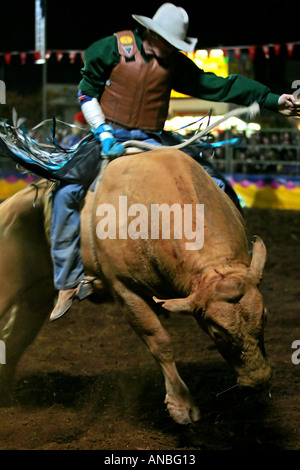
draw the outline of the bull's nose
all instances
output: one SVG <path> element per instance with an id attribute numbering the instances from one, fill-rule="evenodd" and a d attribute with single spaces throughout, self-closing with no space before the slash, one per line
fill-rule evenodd
<path id="1" fill-rule="evenodd" d="M 273 375 L 273 371 L 269 365 L 261 369 L 254 371 L 249 372 L 251 373 L 244 373 L 238 376 L 237 382 L 240 387 L 255 388 L 260 387 L 264 389 L 269 386 Z"/>

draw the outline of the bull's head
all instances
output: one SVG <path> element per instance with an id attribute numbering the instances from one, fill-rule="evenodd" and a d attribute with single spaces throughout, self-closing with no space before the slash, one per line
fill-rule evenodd
<path id="1" fill-rule="evenodd" d="M 271 375 L 271 369 L 267 360 L 264 348 L 264 331 L 265 315 L 262 297 L 257 287 L 261 280 L 266 258 L 266 249 L 262 240 L 257 238 L 253 248 L 253 253 L 250 267 L 244 272 L 237 274 L 219 275 L 219 277 L 195 289 L 187 298 L 181 299 L 160 300 L 153 298 L 157 302 L 163 302 L 162 306 L 169 311 L 186 313 L 194 315 L 200 325 L 214 341 L 219 351 L 236 372 L 238 377 L 238 385 L 252 387 L 269 382 Z"/>

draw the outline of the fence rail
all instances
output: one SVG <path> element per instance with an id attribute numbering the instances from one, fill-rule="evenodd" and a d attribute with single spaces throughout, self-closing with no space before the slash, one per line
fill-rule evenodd
<path id="1" fill-rule="evenodd" d="M 234 137 L 240 137 L 240 142 L 234 146 L 226 145 L 217 149 L 214 156 L 214 163 L 220 170 L 228 174 L 233 173 L 270 173 L 294 176 L 300 176 L 300 134 L 298 129 L 289 128 L 277 129 L 262 129 L 248 137 L 244 134 L 231 131 L 226 131 L 226 140 L 230 140 Z"/>

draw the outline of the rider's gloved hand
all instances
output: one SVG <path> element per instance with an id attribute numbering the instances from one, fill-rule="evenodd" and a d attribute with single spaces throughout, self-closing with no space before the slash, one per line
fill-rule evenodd
<path id="1" fill-rule="evenodd" d="M 105 155 L 113 157 L 117 157 L 123 155 L 125 151 L 124 145 L 117 143 L 117 142 L 114 136 L 114 132 L 112 127 L 105 123 L 100 125 L 97 129 L 93 131 L 95 138 L 101 142 L 102 146 L 102 151 Z"/>

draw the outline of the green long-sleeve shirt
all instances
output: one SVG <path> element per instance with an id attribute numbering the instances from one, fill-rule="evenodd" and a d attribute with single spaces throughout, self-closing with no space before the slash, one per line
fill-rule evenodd
<path id="1" fill-rule="evenodd" d="M 248 106 L 255 101 L 268 110 L 277 112 L 279 95 L 272 93 L 268 87 L 254 80 L 249 79 L 237 74 L 230 75 L 226 78 L 220 77 L 212 73 L 203 71 L 191 60 L 187 56 L 177 50 L 168 60 L 174 60 L 174 66 L 172 78 L 172 88 L 176 91 L 200 99 L 219 102 L 233 103 L 239 105 Z M 119 63 L 120 59 L 116 37 L 114 35 L 101 39 L 90 46 L 86 51 L 84 55 L 84 66 L 81 71 L 82 79 L 79 84 L 79 88 L 83 94 L 93 97 L 100 98 L 104 90 L 105 84 L 109 77 L 113 68 Z M 136 43 L 145 61 L 151 60 L 151 56 L 147 56 L 144 50 L 141 37 L 135 32 Z"/>

